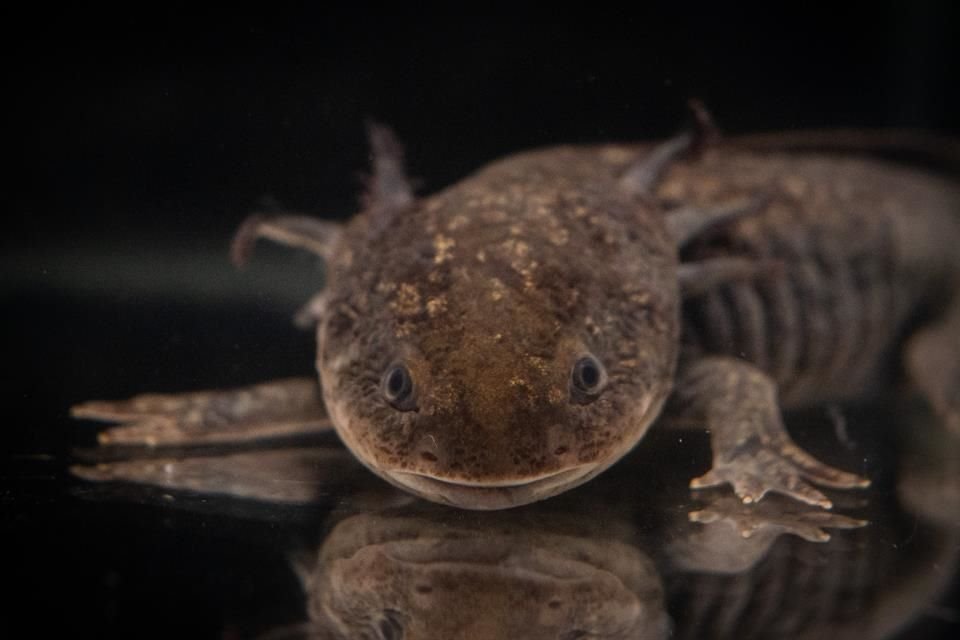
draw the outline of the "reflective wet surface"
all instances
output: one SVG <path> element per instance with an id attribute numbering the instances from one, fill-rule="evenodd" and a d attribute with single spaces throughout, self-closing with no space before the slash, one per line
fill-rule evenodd
<path id="1" fill-rule="evenodd" d="M 187 351 L 202 362 L 214 362 L 237 349 L 243 323 L 223 321 L 243 313 L 259 319 L 254 337 L 267 374 L 310 338 L 290 330 L 282 314 L 264 314 L 256 306 L 181 309 L 120 304 L 112 327 L 117 352 L 98 352 L 99 367 L 115 366 L 114 389 L 97 389 L 105 378 L 85 379 L 79 367 L 60 406 L 49 397 L 36 405 L 30 434 L 18 432 L 12 452 L 5 455 L 5 564 L 18 588 L 7 624 L 30 624 L 41 637 L 68 633 L 72 628 L 97 628 L 110 637 L 210 637 L 211 638 L 682 638 L 809 637 L 950 637 L 958 628 L 956 576 L 960 559 L 960 443 L 944 435 L 924 409 L 904 399 L 872 402 L 869 407 L 813 410 L 789 417 L 789 427 L 801 444 L 829 463 L 865 471 L 875 482 L 871 490 L 829 493 L 836 506 L 828 512 L 775 496 L 745 507 L 727 490 L 692 492 L 686 487 L 690 479 L 709 465 L 709 445 L 705 433 L 653 430 L 633 453 L 605 474 L 574 491 L 535 505 L 499 512 L 469 512 L 428 504 L 378 481 L 329 438 L 154 450 L 95 446 L 96 425 L 68 421 L 64 405 L 94 395 L 134 393 L 155 375 L 154 388 L 169 390 L 235 384 L 237 372 L 162 368 L 147 354 L 147 344 L 162 345 L 151 357 L 170 362 Z M 106 336 L 95 310 L 101 302 L 62 301 L 76 319 L 67 331 L 74 339 L 38 345 L 37 358 L 57 349 L 93 350 Z M 220 334 L 191 332 L 200 326 L 222 326 Z M 43 400 L 43 392 L 23 387 L 18 392 Z M 182 343 L 158 334 L 180 335 Z"/>

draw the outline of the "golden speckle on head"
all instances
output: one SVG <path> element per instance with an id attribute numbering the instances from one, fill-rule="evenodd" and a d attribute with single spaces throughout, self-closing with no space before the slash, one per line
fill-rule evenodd
<path id="1" fill-rule="evenodd" d="M 532 406 L 535 398 L 535 390 L 528 380 L 519 376 L 514 376 L 509 379 L 508 384 L 519 392 L 517 396 L 524 399 L 529 406 Z"/>
<path id="2" fill-rule="evenodd" d="M 566 401 L 567 397 L 563 390 L 557 387 L 551 387 L 548 392 L 548 399 L 551 404 L 560 404 Z"/>
<path id="3" fill-rule="evenodd" d="M 539 356 L 528 356 L 527 360 L 529 364 L 541 374 L 546 374 L 549 369 L 548 361 L 544 358 Z"/>
<path id="4" fill-rule="evenodd" d="M 498 301 L 502 299 L 506 291 L 506 288 L 503 282 L 497 278 L 492 278 L 489 280 L 490 290 L 489 296 L 492 301 Z"/>
<path id="5" fill-rule="evenodd" d="M 482 263 L 486 262 L 486 253 L 485 251 L 481 249 L 481 250 L 477 251 L 476 256 L 477 261 Z"/>
<path id="6" fill-rule="evenodd" d="M 523 278 L 525 290 L 529 291 L 536 288 L 536 284 L 534 280 L 533 274 L 535 270 L 539 265 L 539 263 L 535 261 L 531 261 L 525 268 L 518 269 L 518 271 Z M 515 269 L 516 265 L 514 265 Z"/>
<path id="7" fill-rule="evenodd" d="M 391 307 L 398 315 L 405 316 L 415 315 L 421 312 L 421 299 L 419 291 L 415 286 L 408 283 L 404 283 L 399 286 Z"/>
<path id="8" fill-rule="evenodd" d="M 510 234 L 514 236 L 518 236 L 523 234 L 523 226 L 516 224 L 510 225 Z"/>
<path id="9" fill-rule="evenodd" d="M 442 264 L 452 258 L 452 248 L 456 245 L 455 239 L 439 234 L 434 237 L 433 246 L 434 244 L 435 253 L 434 260 L 435 264 Z"/>
<path id="10" fill-rule="evenodd" d="M 527 261 L 530 247 L 525 243 L 521 241 L 512 242 L 509 240 L 504 243 L 507 250 L 513 252 L 516 257 L 510 262 L 511 268 L 519 274 L 523 278 L 525 290 L 532 290 L 535 286 L 533 275 L 539 264 L 536 260 L 531 260 Z"/>
<path id="11" fill-rule="evenodd" d="M 415 327 L 415 323 L 408 321 L 401 321 L 396 323 L 394 331 L 395 338 L 406 338 L 413 334 Z"/>
<path id="12" fill-rule="evenodd" d="M 461 214 L 457 214 L 451 218 L 447 224 L 447 230 L 452 232 L 462 228 L 466 226 L 469 222 L 469 218 L 465 215 Z"/>
<path id="13" fill-rule="evenodd" d="M 504 241 L 502 245 L 504 250 L 508 253 L 519 258 L 526 258 L 530 252 L 530 245 L 521 240 L 511 238 Z"/>
<path id="14" fill-rule="evenodd" d="M 440 314 L 446 311 L 447 307 L 447 302 L 445 296 L 439 296 L 428 299 L 426 304 L 428 313 L 431 317 L 435 317 Z"/>
<path id="15" fill-rule="evenodd" d="M 429 407 L 423 409 L 427 412 L 435 414 L 453 408 L 456 404 L 459 396 L 458 385 L 450 380 L 439 379 L 432 382 Z"/>

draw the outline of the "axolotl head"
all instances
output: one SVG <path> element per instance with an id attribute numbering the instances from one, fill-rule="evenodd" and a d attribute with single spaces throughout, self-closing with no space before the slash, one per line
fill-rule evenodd
<path id="1" fill-rule="evenodd" d="M 537 501 L 579 485 L 614 463 L 640 439 L 658 413 L 671 385 L 678 343 L 678 301 L 675 251 L 659 219 L 608 189 L 586 194 L 556 189 L 557 180 L 531 181 L 529 167 L 509 163 L 491 168 L 442 193 L 414 204 L 380 229 L 362 215 L 345 230 L 332 261 L 327 311 L 319 327 L 318 367 L 327 408 L 342 440 L 365 465 L 392 483 L 430 500 L 473 509 L 499 509 Z"/>

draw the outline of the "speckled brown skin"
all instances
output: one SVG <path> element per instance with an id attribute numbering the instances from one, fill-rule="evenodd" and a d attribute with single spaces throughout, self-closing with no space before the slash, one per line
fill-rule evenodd
<path id="1" fill-rule="evenodd" d="M 549 512 L 498 514 L 466 514 L 454 524 L 445 514 L 411 513 L 408 508 L 403 516 L 388 512 L 359 514 L 338 523 L 326 539 L 316 559 L 301 567 L 312 629 L 332 638 L 384 638 L 464 640 L 595 638 L 614 640 L 666 637 L 669 625 L 663 600 L 663 584 L 652 559 L 632 545 L 630 530 L 616 514 L 588 510 L 590 518 L 565 517 Z"/>
<path id="2" fill-rule="evenodd" d="M 924 305 L 942 304 L 957 294 L 960 193 L 956 185 L 909 169 L 859 158 L 738 152 L 719 147 L 690 162 L 681 162 L 671 168 L 657 192 L 666 207 L 675 202 L 702 207 L 751 194 L 764 193 L 768 199 L 763 212 L 731 223 L 691 243 L 683 251 L 684 263 L 727 255 L 782 262 L 783 268 L 769 275 L 725 285 L 685 301 L 683 341 L 688 360 L 704 354 L 738 355 L 772 376 L 787 407 L 861 396 L 871 388 L 879 359 L 890 350 L 908 318 Z"/>
<path id="3" fill-rule="evenodd" d="M 793 444 L 780 418 L 781 407 L 860 397 L 875 384 L 910 317 L 928 306 L 941 315 L 907 342 L 906 363 L 911 379 L 947 423 L 957 426 L 960 391 L 960 333 L 958 187 L 948 181 L 873 160 L 831 155 L 755 151 L 723 142 L 684 157 L 690 137 L 658 145 L 560 147 L 508 156 L 439 193 L 417 199 L 404 176 L 398 146 L 386 130 L 373 127 L 374 171 L 363 212 L 343 227 L 302 217 L 253 218 L 239 233 L 234 255 L 244 257 L 258 236 L 314 251 L 328 263 L 329 284 L 300 317 L 318 323 L 318 366 L 328 417 L 346 445 L 371 470 L 397 485 L 431 500 L 473 509 L 495 509 L 529 503 L 577 486 L 610 466 L 642 439 L 672 393 L 672 406 L 711 430 L 714 468 L 691 484 L 695 487 L 729 483 L 744 502 L 756 501 L 772 490 L 826 508 L 832 503 L 809 483 L 840 488 L 864 487 L 866 480 L 822 464 Z M 587 355 L 604 368 L 595 392 L 586 399 L 574 389 L 571 371 Z M 386 375 L 399 365 L 408 373 L 410 391 L 401 406 L 387 398 Z"/>
<path id="4" fill-rule="evenodd" d="M 389 480 L 434 499 L 475 507 L 500 507 L 532 501 L 587 479 L 619 458 L 644 434 L 670 390 L 679 343 L 679 296 L 675 271 L 676 251 L 659 214 L 650 206 L 622 197 L 615 179 L 634 154 L 615 149 L 586 153 L 573 147 L 513 156 L 404 211 L 371 238 L 369 218 L 359 217 L 349 225 L 333 257 L 327 311 L 320 325 L 318 365 L 327 406 L 343 440 L 363 462 Z M 571 402 L 570 371 L 576 359 L 591 352 L 605 364 L 610 384 L 594 403 Z M 387 367 L 398 360 L 407 364 L 415 384 L 417 411 L 399 412 L 380 397 L 380 379 Z"/>
<path id="5" fill-rule="evenodd" d="M 959 433 L 960 367 L 960 263 L 960 191 L 955 183 L 883 162 L 852 157 L 806 154 L 760 153 L 719 146 L 696 160 L 676 163 L 657 189 L 661 203 L 702 207 L 755 192 L 766 194 L 763 211 L 727 224 L 689 243 L 681 253 L 686 264 L 730 255 L 781 266 L 755 278 L 733 281 L 684 300 L 683 360 L 674 407 L 698 408 L 713 432 L 714 469 L 694 482 L 695 487 L 730 482 L 744 501 L 758 500 L 768 491 L 778 491 L 827 508 L 830 502 L 802 479 L 842 488 L 860 485 L 857 479 L 824 467 L 792 445 L 780 423 L 778 403 L 787 408 L 877 394 L 898 353 L 898 341 L 911 318 L 925 312 L 941 316 L 907 342 L 905 358 L 912 381 L 952 429 Z M 753 421 L 769 425 L 762 429 L 714 428 Z"/>
<path id="6" fill-rule="evenodd" d="M 286 628 L 301 632 L 296 637 L 472 640 L 514 638 L 633 640 L 659 638 L 801 637 L 888 638 L 940 599 L 960 556 L 956 523 L 935 524 L 893 506 L 892 496 L 884 489 L 857 498 L 858 513 L 869 516 L 872 524 L 779 497 L 746 506 L 725 492 L 699 492 L 691 503 L 680 474 L 647 486 L 631 486 L 631 465 L 653 462 L 646 452 L 634 452 L 618 467 L 575 492 L 516 511 L 455 513 L 419 502 L 350 515 L 332 526 L 319 549 L 300 554 L 293 565 L 303 584 L 309 621 Z M 909 537 L 921 543 L 895 549 L 889 542 Z M 956 475 L 939 475 L 939 486 L 956 486 Z M 689 514 L 677 505 L 697 506 Z"/>
<path id="7" fill-rule="evenodd" d="M 698 158 L 674 163 L 651 198 L 627 193 L 618 179 L 650 148 L 611 147 L 559 148 L 511 156 L 399 214 L 384 232 L 371 238 L 365 217 L 349 226 L 333 262 L 328 315 L 321 324 L 318 366 L 329 410 L 345 442 L 367 465 L 391 481 L 432 499 L 475 508 L 496 508 L 532 501 L 578 484 L 610 465 L 639 440 L 677 380 L 680 405 L 698 412 L 714 434 L 715 468 L 693 486 L 730 482 L 746 502 L 775 490 L 829 508 L 829 500 L 805 481 L 842 488 L 865 485 L 863 479 L 822 465 L 791 443 L 779 417 L 778 394 L 788 406 L 856 397 L 866 389 L 910 313 L 934 293 L 954 291 L 957 191 L 946 182 L 878 162 L 822 156 L 769 155 L 717 147 Z M 678 331 L 678 243 L 663 228 L 672 207 L 708 208 L 761 193 L 765 206 L 694 240 L 681 253 L 686 262 L 709 265 L 704 259 L 731 256 L 775 263 L 780 268 L 753 278 L 724 283 L 685 301 L 682 337 Z M 570 400 L 569 379 L 572 362 L 590 352 L 608 367 L 611 383 L 594 404 L 580 405 Z M 407 362 L 417 387 L 418 411 L 396 412 L 376 392 L 380 375 L 393 361 Z M 684 356 L 678 376 L 673 373 L 679 347 Z"/>

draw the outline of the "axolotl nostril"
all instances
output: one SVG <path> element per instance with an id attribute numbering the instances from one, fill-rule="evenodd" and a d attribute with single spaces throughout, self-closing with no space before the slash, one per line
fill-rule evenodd
<path id="1" fill-rule="evenodd" d="M 297 215 L 254 216 L 243 225 L 233 244 L 235 261 L 244 262 L 259 237 L 310 250 L 326 261 L 327 283 L 298 318 L 316 327 L 321 401 L 310 380 L 286 380 L 243 389 L 82 404 L 73 414 L 127 423 L 103 434 L 104 440 L 160 444 L 275 435 L 331 426 L 362 463 L 388 481 L 427 499 L 471 509 L 499 509 L 541 500 L 585 482 L 623 457 L 665 411 L 678 411 L 710 430 L 714 467 L 691 483 L 694 488 L 729 483 L 744 502 L 757 501 L 772 490 L 829 509 L 830 502 L 813 484 L 842 489 L 866 486 L 866 479 L 821 463 L 793 443 L 782 422 L 781 408 L 857 398 L 869 390 L 916 309 L 937 303 L 938 319 L 914 332 L 905 345 L 906 372 L 946 423 L 957 428 L 960 369 L 960 258 L 960 189 L 951 181 L 892 164 L 847 155 L 756 150 L 731 139 L 704 144 L 704 132 L 685 134 L 661 144 L 566 146 L 509 155 L 434 195 L 416 197 L 405 174 L 399 145 L 389 130 L 371 126 L 373 170 L 361 213 L 342 225 Z"/>

